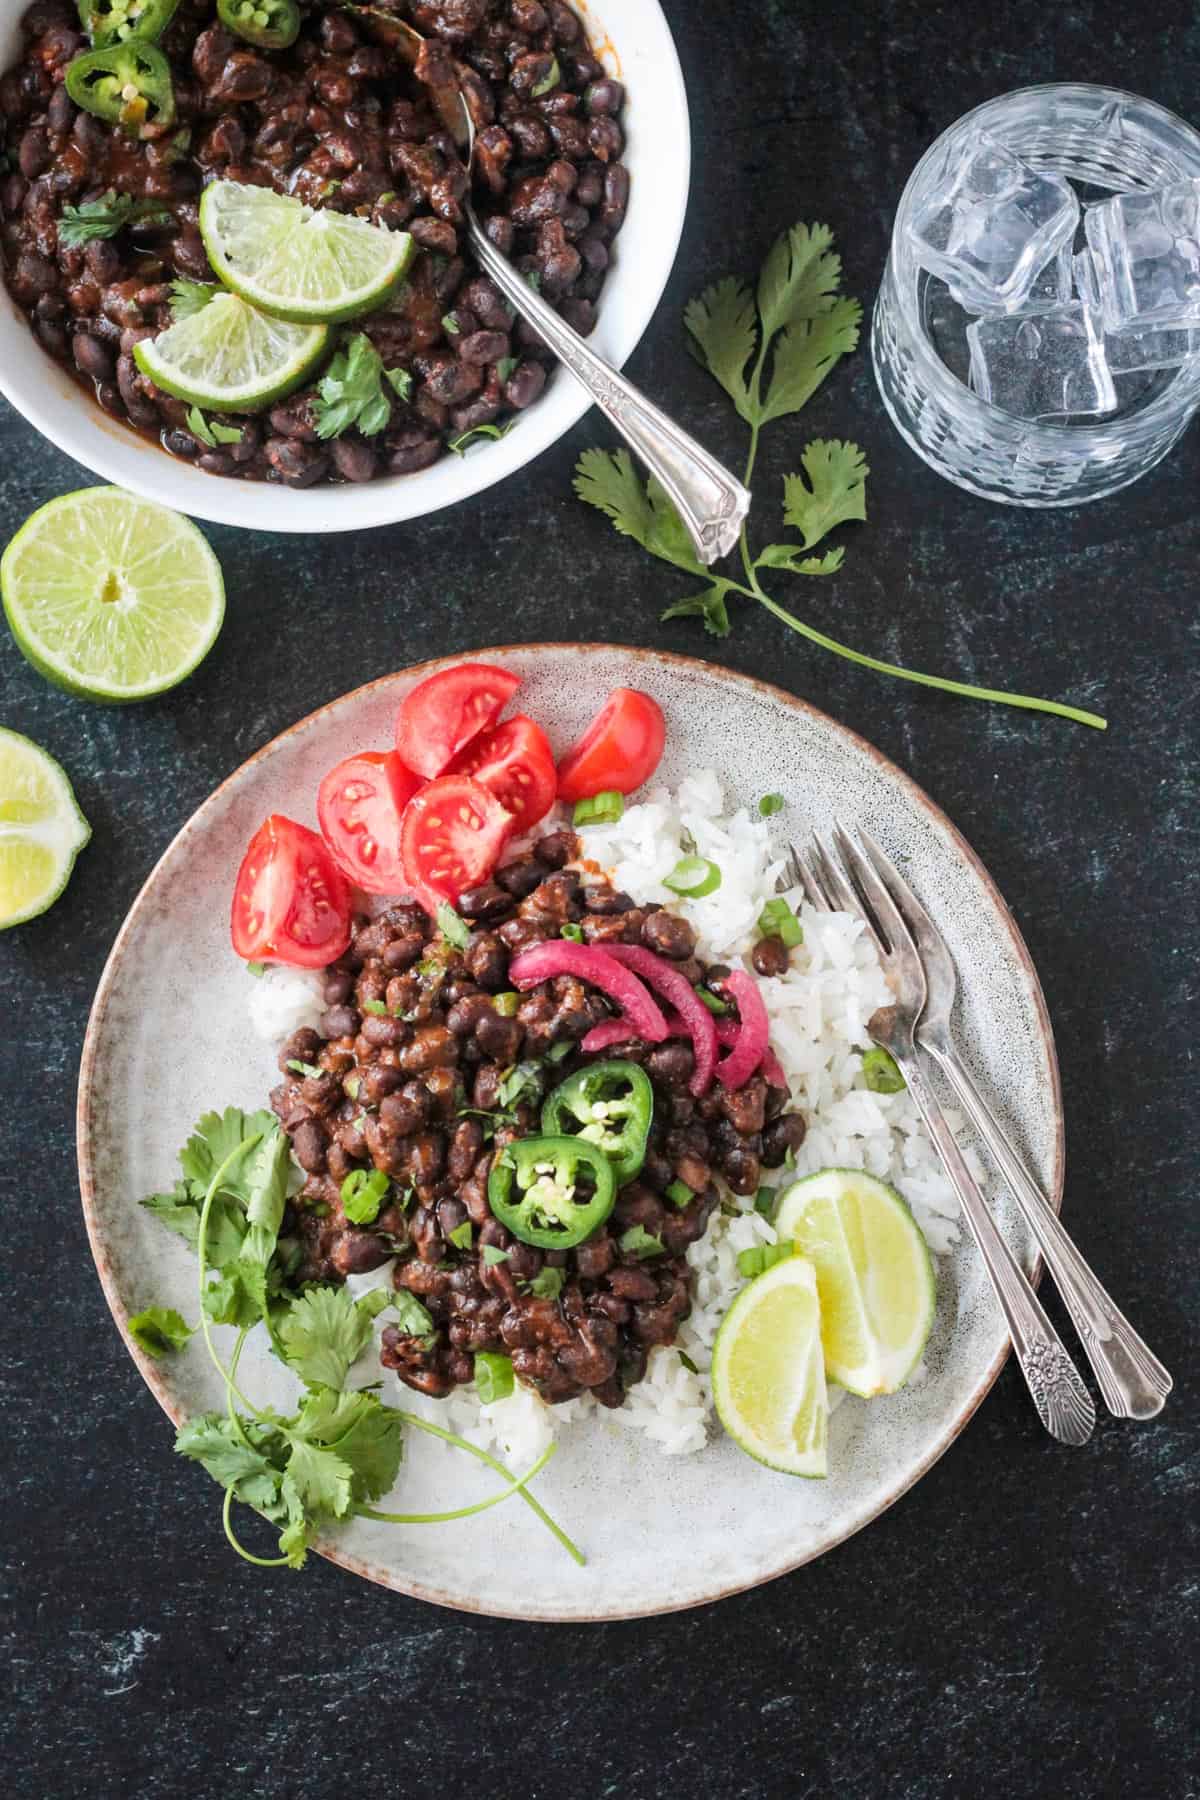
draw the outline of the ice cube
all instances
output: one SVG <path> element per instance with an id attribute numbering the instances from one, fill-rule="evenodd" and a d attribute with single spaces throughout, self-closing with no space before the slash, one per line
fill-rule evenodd
<path id="1" fill-rule="evenodd" d="M 918 210 L 909 228 L 919 264 L 945 279 L 965 308 L 978 312 L 1017 309 L 1045 267 L 1072 238 L 1079 213 L 1078 201 L 1062 176 L 1037 172 L 989 134 L 979 131 L 968 146 L 949 146 L 942 170 L 942 194 Z"/>
<path id="2" fill-rule="evenodd" d="M 1058 310 L 1070 303 L 1072 296 L 1072 249 L 1069 241 L 1064 243 L 1058 253 L 1048 261 L 1036 276 L 1027 294 L 1015 305 L 999 310 L 1008 311 L 1019 311 L 1023 314 Z M 966 311 L 992 312 L 998 309 L 992 307 L 980 307 L 978 295 L 969 290 L 965 293 L 950 282 L 950 293 Z"/>
<path id="3" fill-rule="evenodd" d="M 964 386 L 968 383 L 970 354 L 966 330 L 972 322 L 972 315 L 965 310 L 943 282 L 932 276 L 927 282 L 924 304 L 925 327 L 930 340 L 941 359 Z"/>
<path id="4" fill-rule="evenodd" d="M 971 385 L 982 398 L 1018 418 L 1033 420 L 1099 415 L 1116 410 L 1117 399 L 1097 321 L 1083 304 L 1077 301 L 1055 313 L 994 316 L 978 319 L 967 331 L 971 352 Z"/>
<path id="5" fill-rule="evenodd" d="M 1152 191 L 1123 193 L 1088 209 L 1084 220 L 1087 242 L 1092 255 L 1105 331 L 1116 333 L 1132 326 L 1200 327 L 1200 178 Z"/>
<path id="6" fill-rule="evenodd" d="M 1119 332 L 1104 332 L 1105 356 L 1110 371 L 1114 376 L 1178 366 L 1200 351 L 1200 330 L 1177 327 L 1143 327 L 1131 325 Z M 1102 311 L 1097 273 L 1090 250 L 1083 250 L 1075 256 L 1072 264 L 1075 289 L 1080 299 L 1102 323 Z"/>

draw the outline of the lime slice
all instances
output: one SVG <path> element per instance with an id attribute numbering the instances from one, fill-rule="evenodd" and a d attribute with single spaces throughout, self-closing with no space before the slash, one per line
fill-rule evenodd
<path id="1" fill-rule="evenodd" d="M 72 872 L 76 856 L 90 838 L 90 828 L 78 806 L 68 779 L 60 764 L 30 739 L 0 726 L 0 930 L 17 925 L 45 911 L 62 892 Z"/>
<path id="2" fill-rule="evenodd" d="M 125 702 L 160 694 L 182 681 L 209 652 L 224 616 L 224 588 L 219 564 L 206 540 L 191 522 L 169 509 L 112 487 L 96 487 L 61 496 L 37 510 L 11 540 L 0 561 L 0 590 L 7 619 L 20 650 L 39 672 L 66 690 L 97 701 Z"/>
<path id="3" fill-rule="evenodd" d="M 218 293 L 197 311 L 173 323 L 164 333 L 134 345 L 134 358 L 140 370 L 165 392 L 205 408 L 230 412 L 253 412 L 265 408 L 300 385 L 327 351 L 330 336 L 325 326 L 293 324 L 261 314 L 233 294 Z"/>
<path id="4" fill-rule="evenodd" d="M 867 1398 L 900 1389 L 921 1357 L 932 1326 L 936 1301 L 935 1279 L 928 1247 L 905 1202 L 895 1189 L 859 1170 L 831 1168 L 792 1184 L 781 1197 L 774 1223 L 781 1241 L 791 1236 L 800 1252 L 815 1267 L 821 1307 L 821 1329 L 827 1377 L 854 1393 Z"/>
<path id="5" fill-rule="evenodd" d="M 779 1263 L 742 1289 L 726 1314 L 714 1344 L 711 1372 L 715 1405 L 723 1426 L 745 1452 L 776 1470 L 806 1477 L 826 1476 L 827 1403 L 816 1276 L 810 1264 L 798 1257 Z"/>
<path id="6" fill-rule="evenodd" d="M 353 215 L 318 209 L 267 188 L 225 180 L 209 184 L 202 197 L 199 222 L 208 257 L 222 282 L 246 301 L 279 318 L 302 322 L 346 320 L 383 306 L 402 278 L 416 248 L 409 234 L 390 231 Z"/>

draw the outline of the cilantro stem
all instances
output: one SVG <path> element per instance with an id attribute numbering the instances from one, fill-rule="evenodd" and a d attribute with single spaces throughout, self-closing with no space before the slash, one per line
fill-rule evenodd
<path id="1" fill-rule="evenodd" d="M 538 1475 L 555 1452 L 557 1445 L 552 1441 L 524 1475 L 512 1479 L 508 1485 L 486 1499 L 458 1509 L 437 1513 L 415 1514 L 389 1513 L 366 1507 L 356 1507 L 356 1515 L 377 1521 L 401 1524 L 429 1524 L 459 1520 L 482 1512 L 510 1498 L 513 1494 L 524 1491 L 526 1485 Z"/>
<path id="2" fill-rule="evenodd" d="M 234 1494 L 232 1487 L 226 1487 L 223 1505 L 223 1525 L 226 1537 L 234 1550 L 242 1559 L 255 1566 L 265 1568 L 287 1566 L 290 1561 L 289 1557 L 264 1558 L 250 1552 L 242 1545 L 233 1529 L 231 1515 Z"/>
<path id="3" fill-rule="evenodd" d="M 226 1386 L 228 1400 L 234 1397 L 257 1419 L 263 1420 L 266 1416 L 246 1398 L 236 1383 L 233 1372 L 222 1363 L 212 1339 L 210 1324 L 204 1302 L 207 1283 L 207 1233 L 212 1204 L 228 1170 L 261 1139 L 263 1133 L 256 1133 L 243 1140 L 225 1159 L 214 1173 L 201 1209 L 197 1233 L 198 1284 L 200 1308 L 200 1323 L 208 1354 Z M 235 1361 L 240 1354 L 242 1338 L 239 1338 L 235 1351 Z"/>
<path id="4" fill-rule="evenodd" d="M 467 1440 L 413 1413 L 401 1410 L 400 1416 L 406 1422 L 474 1456 L 510 1483 L 513 1479 L 512 1473 L 503 1463 Z M 581 1568 L 587 1564 L 583 1554 L 534 1497 L 519 1485 L 516 1490 Z"/>

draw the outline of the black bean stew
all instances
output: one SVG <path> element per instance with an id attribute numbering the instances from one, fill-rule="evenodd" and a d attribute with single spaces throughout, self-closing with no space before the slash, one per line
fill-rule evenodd
<path id="1" fill-rule="evenodd" d="M 475 428 L 501 425 L 539 398 L 554 362 L 534 332 L 512 317 L 495 286 L 476 270 L 462 228 L 466 175 L 429 98 L 446 55 L 453 55 L 478 134 L 475 202 L 489 235 L 577 330 L 591 332 L 613 241 L 624 220 L 630 180 L 621 158 L 623 89 L 593 56 L 577 14 L 559 0 L 374 0 L 370 7 L 301 0 L 301 35 L 283 51 L 257 49 L 217 24 L 215 0 L 183 0 L 157 46 L 171 66 L 176 115 L 169 125 L 145 124 L 139 138 L 76 107 L 63 84 L 68 65 L 88 47 L 73 0 L 36 0 L 24 13 L 21 59 L 0 78 L 0 235 L 6 284 L 44 349 L 91 386 L 101 407 L 209 472 L 305 487 L 324 480 L 357 482 L 426 468 Z M 244 428 L 239 442 L 207 444 L 188 427 L 188 405 L 161 392 L 135 367 L 133 346 L 171 324 L 171 281 L 214 281 L 196 222 L 201 188 L 217 177 L 261 184 L 413 234 L 419 250 L 402 289 L 386 309 L 346 329 L 366 331 L 387 366 L 413 376 L 409 401 L 390 395 L 390 423 L 370 437 L 353 428 L 327 442 L 318 441 L 310 389 L 256 418 L 226 421 Z M 113 234 L 73 245 L 59 234 L 64 208 L 78 209 L 114 194 L 127 219 Z M 387 12 L 402 12 L 433 41 L 413 70 L 396 51 Z"/>
<path id="2" fill-rule="evenodd" d="M 573 1249 L 543 1251 L 516 1240 L 488 1206 L 488 1177 L 496 1152 L 514 1139 L 538 1134 L 543 1094 L 588 1061 L 578 1043 L 609 1012 L 605 997 L 571 977 L 556 977 L 518 997 L 508 989 L 509 956 L 575 926 L 586 944 L 638 943 L 668 958 L 694 982 L 720 980 L 720 969 L 700 966 L 690 925 L 568 867 L 578 848 L 569 832 L 549 834 L 459 904 L 472 929 L 466 949 L 451 948 L 419 906 L 403 904 L 357 923 L 349 952 L 326 972 L 322 1029 L 297 1031 L 279 1053 L 283 1080 L 270 1098 L 307 1176 L 288 1224 L 306 1246 L 301 1279 L 336 1280 L 371 1270 L 396 1254 L 394 1286 L 420 1299 L 434 1330 L 385 1330 L 382 1361 L 414 1389 L 438 1397 L 473 1379 L 475 1352 L 506 1353 L 518 1378 L 553 1404 L 589 1391 L 613 1407 L 645 1372 L 650 1347 L 671 1343 L 690 1306 L 688 1247 L 702 1235 L 719 1200 L 714 1174 L 740 1195 L 756 1192 L 762 1167 L 779 1167 L 804 1138 L 803 1116 L 784 1110 L 789 1094 L 756 1076 L 736 1093 L 714 1086 L 697 1100 L 689 1093 L 693 1051 L 682 1040 L 651 1047 L 636 1042 L 602 1054 L 641 1063 L 653 1085 L 654 1111 L 645 1160 L 637 1177 L 621 1188 L 609 1218 Z M 373 1167 L 390 1177 L 392 1198 L 369 1228 L 347 1221 L 341 1191 L 351 1171 Z"/>

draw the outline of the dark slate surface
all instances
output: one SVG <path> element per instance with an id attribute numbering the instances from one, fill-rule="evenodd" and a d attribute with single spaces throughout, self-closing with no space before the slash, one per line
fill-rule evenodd
<path id="1" fill-rule="evenodd" d="M 1102 1421 L 1086 1451 L 1063 1451 L 1044 1439 L 1010 1369 L 959 1444 L 892 1513 L 815 1566 L 711 1610 L 597 1629 L 536 1628 L 461 1617 L 374 1590 L 319 1562 L 301 1577 L 249 1571 L 225 1553 L 209 1487 L 174 1461 L 165 1422 L 122 1351 L 93 1274 L 77 1206 L 71 1135 L 75 1075 L 90 996 L 121 917 L 155 858 L 213 784 L 300 714 L 366 679 L 423 656 L 515 638 L 598 637 L 710 654 L 713 642 L 656 614 L 685 589 L 570 498 L 573 457 L 605 434 L 594 417 L 511 485 L 423 523 L 325 542 L 212 530 L 229 582 L 230 612 L 221 643 L 192 683 L 162 703 L 114 713 L 64 699 L 0 642 L 4 721 L 45 743 L 69 768 L 96 834 L 65 897 L 49 916 L 3 940 L 3 1123 L 5 1462 L 6 1787 L 13 1795 L 273 1795 L 463 1791 L 477 1778 L 498 1796 L 889 1796 L 1195 1794 L 1195 1419 L 1188 1321 L 1195 1322 L 1194 1086 L 1195 753 L 1196 432 L 1136 491 L 1069 514 L 1026 515 L 975 502 L 927 473 L 893 435 L 860 354 L 808 411 L 769 433 L 757 485 L 766 505 L 809 434 L 859 438 L 871 460 L 870 515 L 838 580 L 792 592 L 807 616 L 880 655 L 1100 706 L 1113 721 L 1108 735 L 904 689 L 810 649 L 762 616 L 743 616 L 718 654 L 735 667 L 782 681 L 875 741 L 928 788 L 986 859 L 1029 937 L 1059 1037 L 1069 1137 L 1068 1217 L 1082 1244 L 1180 1379 L 1167 1414 L 1149 1426 Z M 872 298 L 896 196 L 919 151 L 961 110 L 1005 89 L 1052 76 L 1118 82 L 1193 115 L 1200 28 L 1189 0 L 977 8 L 893 0 L 858 6 L 665 0 L 686 68 L 698 151 L 692 206 L 675 278 L 632 371 L 720 452 L 739 458 L 743 433 L 685 353 L 678 319 L 685 299 L 724 268 L 754 269 L 773 235 L 796 218 L 828 218 L 844 248 L 851 290 Z M 5 539 L 34 506 L 88 478 L 6 410 L 0 413 L 0 531 Z"/>

